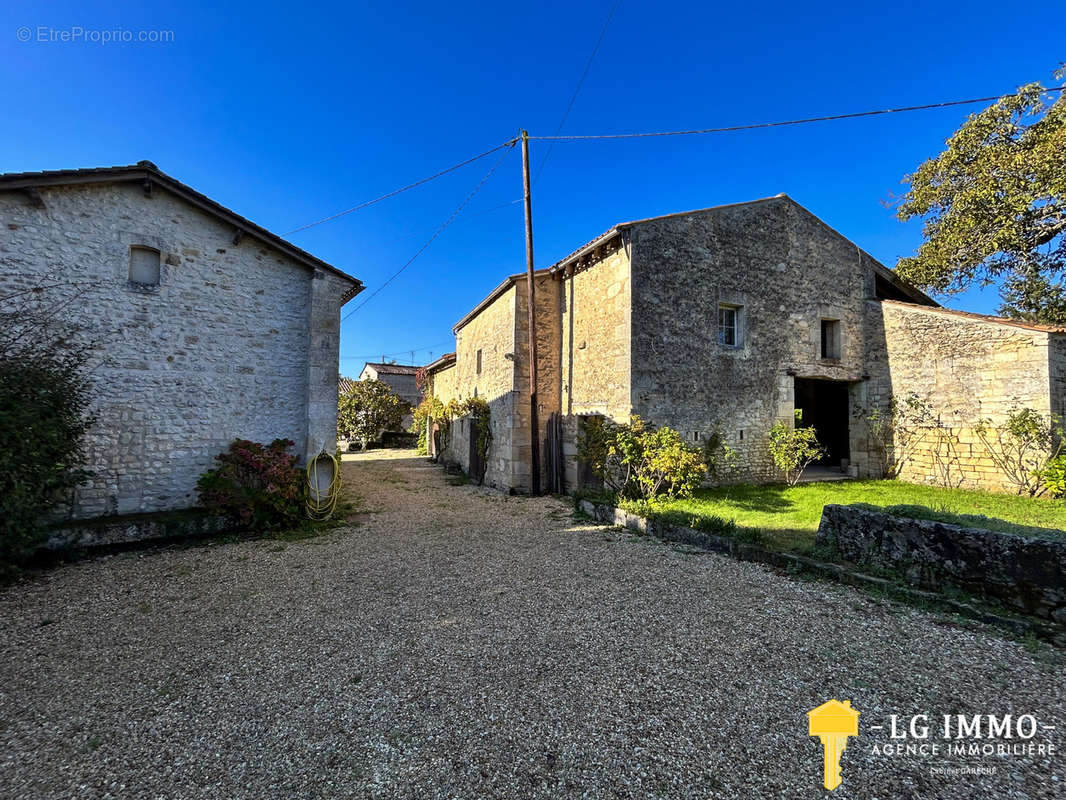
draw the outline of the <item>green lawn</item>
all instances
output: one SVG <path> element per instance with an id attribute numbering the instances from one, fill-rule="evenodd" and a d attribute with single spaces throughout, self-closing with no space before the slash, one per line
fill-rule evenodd
<path id="1" fill-rule="evenodd" d="M 791 488 L 784 485 L 737 485 L 698 490 L 692 499 L 653 503 L 652 513 L 677 513 L 705 518 L 713 516 L 735 521 L 740 528 L 759 529 L 766 544 L 785 550 L 807 550 L 812 546 L 823 506 L 827 504 L 868 504 L 904 516 L 924 518 L 1032 536 L 1066 539 L 1066 501 L 1030 498 L 968 490 L 946 489 L 887 480 L 855 480 L 850 481 L 806 483 Z"/>

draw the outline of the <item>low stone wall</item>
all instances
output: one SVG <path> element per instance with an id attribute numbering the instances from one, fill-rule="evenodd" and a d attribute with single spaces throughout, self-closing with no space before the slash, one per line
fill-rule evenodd
<path id="1" fill-rule="evenodd" d="M 234 529 L 233 523 L 225 518 L 191 511 L 168 514 L 151 514 L 77 521 L 53 529 L 42 547 L 44 551 L 60 551 L 124 545 L 146 541 L 191 538 L 215 534 Z"/>
<path id="2" fill-rule="evenodd" d="M 906 518 L 849 506 L 827 505 L 823 510 L 816 541 L 820 545 L 835 546 L 843 558 L 853 562 L 901 572 L 910 584 L 932 589 L 948 584 L 970 593 L 988 598 L 1038 617 L 1066 624 L 1066 542 L 1024 537 L 1017 535 L 962 527 L 938 522 Z"/>
<path id="3" fill-rule="evenodd" d="M 598 521 L 627 528 L 645 535 L 654 536 L 663 540 L 692 545 L 714 552 L 738 556 L 738 549 L 757 550 L 728 537 L 697 530 L 692 528 L 665 524 L 626 511 L 609 505 L 583 500 L 580 503 L 581 510 Z M 763 560 L 753 558 L 749 560 Z"/>

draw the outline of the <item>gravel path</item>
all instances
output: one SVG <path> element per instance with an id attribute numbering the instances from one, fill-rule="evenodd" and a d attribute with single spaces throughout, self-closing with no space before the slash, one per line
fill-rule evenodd
<path id="1" fill-rule="evenodd" d="M 384 453 L 345 461 L 345 476 L 368 507 L 359 525 L 302 542 L 253 541 L 118 555 L 58 568 L 0 593 L 0 795 L 6 798 L 72 798 L 619 797 L 734 798 L 821 797 L 821 744 L 807 736 L 805 712 L 829 698 L 850 699 L 863 716 L 843 759 L 844 782 L 833 798 L 1065 797 L 1063 757 L 935 757 L 874 755 L 871 748 L 887 743 L 888 714 L 1035 713 L 1042 724 L 1059 726 L 1034 738 L 1061 747 L 1066 721 L 1066 691 L 1059 653 L 1036 653 L 987 631 L 954 626 L 937 616 L 875 600 L 844 587 L 790 579 L 763 568 L 571 521 L 569 506 L 557 500 L 508 497 L 475 487 L 450 485 L 439 470 L 406 453 Z M 932 767 L 995 766 L 992 776 L 933 774 Z"/>

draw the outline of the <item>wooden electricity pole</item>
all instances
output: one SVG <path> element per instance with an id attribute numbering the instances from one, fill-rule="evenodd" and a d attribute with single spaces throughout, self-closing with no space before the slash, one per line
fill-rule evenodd
<path id="1" fill-rule="evenodd" d="M 527 283 L 529 376 L 529 394 L 531 495 L 540 495 L 539 425 L 537 402 L 537 344 L 535 322 L 535 298 L 533 245 L 528 132 L 524 129 L 521 134 L 524 198 Z"/>

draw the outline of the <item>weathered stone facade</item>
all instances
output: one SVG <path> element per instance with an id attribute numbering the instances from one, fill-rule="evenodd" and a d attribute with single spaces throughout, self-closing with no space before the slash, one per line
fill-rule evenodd
<path id="1" fill-rule="evenodd" d="M 892 396 L 901 397 L 913 393 L 929 404 L 936 417 L 936 424 L 922 429 L 913 457 L 906 462 L 900 476 L 905 480 L 964 488 L 986 488 L 1014 491 L 973 429 L 983 419 L 995 426 L 1004 424 L 1012 408 L 1030 408 L 1045 416 L 1060 416 L 1066 393 L 1062 354 L 1066 334 L 1019 322 L 885 301 L 868 304 L 867 346 L 868 372 L 867 397 L 870 407 L 885 407 Z"/>
<path id="2" fill-rule="evenodd" d="M 767 433 L 778 418 L 790 423 L 794 419 L 796 378 L 822 379 L 853 388 L 863 378 L 863 312 L 866 299 L 875 295 L 873 259 L 788 198 L 777 198 L 639 223 L 632 230 L 633 292 L 632 410 L 656 425 L 670 425 L 691 441 L 699 441 L 716 429 L 738 455 L 738 479 L 767 480 L 777 477 L 767 449 Z M 718 342 L 718 304 L 726 304 L 739 309 L 739 344 L 731 347 Z M 821 358 L 820 321 L 829 318 L 838 320 L 841 338 L 839 358 Z"/>
<path id="3" fill-rule="evenodd" d="M 908 518 L 851 506 L 825 505 L 817 535 L 817 544 L 835 547 L 845 559 L 863 565 L 871 565 L 901 573 L 908 582 L 927 589 L 940 590 L 947 584 L 1033 615 L 1066 624 L 1066 542 L 1054 539 L 967 528 L 952 524 Z"/>
<path id="4" fill-rule="evenodd" d="M 476 311 L 456 325 L 456 360 L 429 368 L 429 392 L 444 402 L 479 397 L 487 402 L 490 410 L 492 438 L 485 477 L 485 484 L 503 489 L 529 490 L 530 485 L 529 384 L 527 295 L 525 275 L 517 275 L 509 278 L 481 303 Z M 559 369 L 555 353 L 558 347 L 558 317 L 552 313 L 544 313 L 538 320 L 538 406 L 542 431 L 549 414 L 558 409 Z M 461 417 L 453 422 L 445 459 L 469 471 L 471 423 L 469 419 Z M 536 277 L 537 306 L 552 312 L 558 305 L 558 284 L 545 272 Z"/>
<path id="5" fill-rule="evenodd" d="M 56 292 L 75 299 L 63 308 L 63 320 L 93 345 L 92 377 L 97 421 L 88 435 L 90 481 L 77 490 L 69 512 L 75 518 L 184 508 L 196 504 L 195 480 L 236 437 L 268 442 L 276 438 L 292 438 L 301 457 L 335 448 L 340 305 L 360 290 L 362 284 L 285 243 L 273 244 L 275 237 L 143 163 L 125 173 L 98 175 L 98 171 L 47 172 L 45 184 L 23 188 L 36 174 L 0 176 L 0 286 L 5 294 L 46 284 L 63 284 Z M 131 248 L 148 248 L 159 253 L 160 274 L 157 285 L 139 285 L 130 280 Z"/>
<path id="6" fill-rule="evenodd" d="M 1066 334 L 1032 330 L 977 315 L 952 316 L 788 197 L 781 197 L 628 223 L 615 227 L 538 276 L 536 318 L 538 334 L 540 430 L 552 412 L 562 414 L 567 486 L 577 486 L 576 443 L 580 416 L 598 413 L 623 422 L 635 413 L 654 425 L 670 425 L 695 444 L 716 432 L 738 454 L 733 480 L 763 481 L 779 479 L 768 452 L 768 433 L 778 419 L 792 425 L 798 410 L 831 451 L 826 464 L 857 476 L 877 476 L 880 462 L 862 417 L 900 393 L 919 392 L 943 415 L 958 412 L 957 394 L 981 405 L 983 415 L 998 422 L 1014 400 L 1045 413 L 1066 408 Z M 477 350 L 489 353 L 497 336 L 514 350 L 513 370 L 501 379 L 513 398 L 507 409 L 510 437 L 496 482 L 518 490 L 528 488 L 528 367 L 520 367 L 527 349 L 524 277 L 515 275 L 460 322 L 456 393 L 470 393 L 477 384 L 468 367 Z M 966 465 L 963 485 L 1000 486 L 966 434 L 957 461 Z M 903 478 L 930 481 L 928 459 L 920 453 Z"/>

